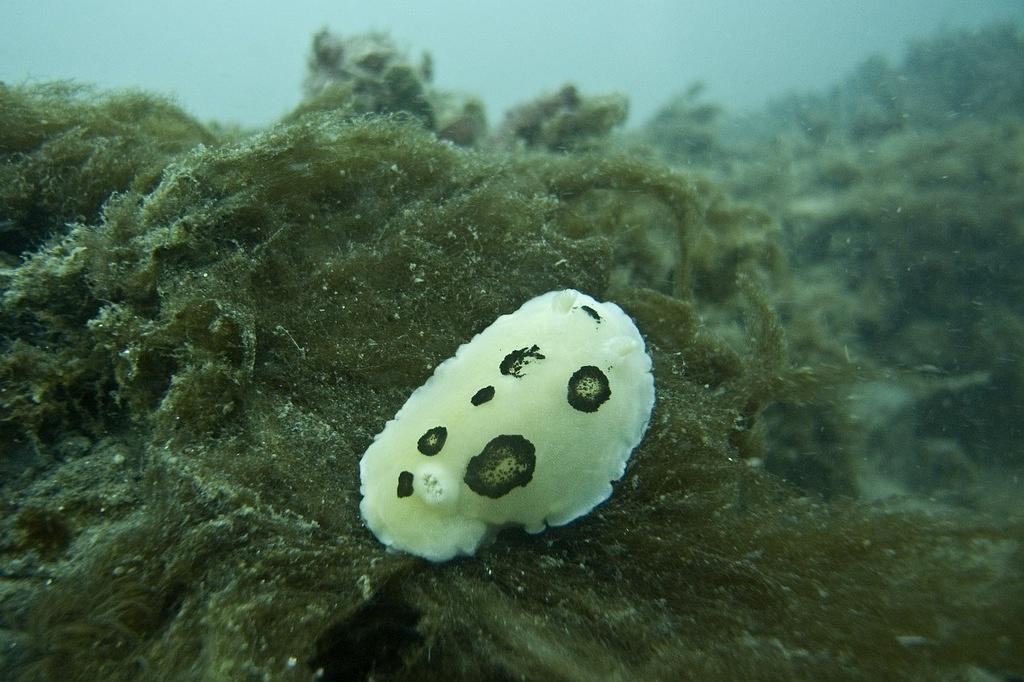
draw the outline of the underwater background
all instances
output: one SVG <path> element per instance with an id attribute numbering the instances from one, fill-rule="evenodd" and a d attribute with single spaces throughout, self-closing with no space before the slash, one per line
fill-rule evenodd
<path id="1" fill-rule="evenodd" d="M 0 3 L 0 680 L 678 680 L 1012 680 L 1024 678 L 1024 444 L 1024 10 L 1018 2 L 930 3 L 843 3 L 638 3 L 630 9 L 599 3 L 434 3 L 429 11 L 406 6 L 311 3 L 287 10 L 244 4 L 153 9 L 133 3 Z M 475 556 L 438 564 L 384 549 L 359 518 L 359 458 L 385 423 L 459 345 L 533 296 L 568 286 L 617 303 L 638 323 L 653 360 L 657 400 L 648 430 L 610 499 L 576 522 L 535 535 L 509 528 Z"/>

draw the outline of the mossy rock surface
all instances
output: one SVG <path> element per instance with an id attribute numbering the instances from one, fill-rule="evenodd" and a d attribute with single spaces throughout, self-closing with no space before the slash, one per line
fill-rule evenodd
<path id="1" fill-rule="evenodd" d="M 595 155 L 492 155 L 461 150 L 401 116 L 356 117 L 315 111 L 241 141 L 205 144 L 169 159 L 153 184 L 111 187 L 101 211 L 52 236 L 4 277 L 3 427 L 12 445 L 5 457 L 5 587 L 6 669 L 32 679 L 308 679 L 319 669 L 326 679 L 875 679 L 888 676 L 950 678 L 977 670 L 1019 671 L 1020 527 L 811 500 L 753 464 L 764 446 L 760 415 L 772 403 L 800 404 L 828 373 L 791 365 L 780 324 L 757 283 L 779 276 L 786 267 L 765 221 L 725 206 L 713 188 L 631 158 Z M 658 400 L 649 431 L 610 501 L 579 521 L 534 537 L 508 530 L 478 556 L 437 565 L 385 550 L 359 520 L 358 458 L 388 418 L 458 345 L 533 295 L 565 286 L 618 301 L 645 332 L 654 361 Z M 746 308 L 738 346 L 705 325 L 704 313 L 722 319 Z"/>

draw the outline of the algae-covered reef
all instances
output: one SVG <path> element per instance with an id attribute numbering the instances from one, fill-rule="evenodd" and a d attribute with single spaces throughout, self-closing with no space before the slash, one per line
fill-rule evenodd
<path id="1" fill-rule="evenodd" d="M 899 489 L 974 507 L 1015 510 L 1020 477 L 1024 471 L 1024 437 L 1019 418 L 1024 392 L 1022 279 L 1019 264 L 1024 256 L 1024 37 L 1019 26 L 995 25 L 974 31 L 950 30 L 912 44 L 897 65 L 879 57 L 869 59 L 825 93 L 796 94 L 777 100 L 762 114 L 737 120 L 701 100 L 699 89 L 673 101 L 645 128 L 645 137 L 670 163 L 712 177 L 733 196 L 757 203 L 777 221 L 796 284 L 781 309 L 795 321 L 811 318 L 821 326 L 803 329 L 800 322 L 789 327 L 791 341 L 825 331 L 856 364 L 872 370 L 851 391 L 864 440 L 853 447 L 885 480 L 862 480 L 864 492 Z M 782 470 L 805 471 L 814 458 L 794 454 L 795 463 L 784 463 L 775 451 L 771 456 Z"/>
<path id="2" fill-rule="evenodd" d="M 365 104 L 403 99 L 350 85 L 321 88 L 281 123 L 245 138 L 225 140 L 163 103 L 163 122 L 133 132 L 145 158 L 126 154 L 91 185 L 108 189 L 98 208 L 36 210 L 61 170 L 37 153 L 71 128 L 54 129 L 33 140 L 18 135 L 18 119 L 0 121 L 13 143 L 0 150 L 19 197 L 0 204 L 5 230 L 22 248 L 4 264 L 0 406 L 3 418 L 0 673 L 29 679 L 668 679 L 950 677 L 1020 672 L 1022 588 L 1019 525 L 966 512 L 913 512 L 804 493 L 758 465 L 781 440 L 829 448 L 820 425 L 844 421 L 835 394 L 850 373 L 806 330 L 790 338 L 772 299 L 793 277 L 774 225 L 762 211 L 734 204 L 710 183 L 601 146 L 595 127 L 582 136 L 556 111 L 565 140 L 589 139 L 584 151 L 564 144 L 514 145 L 443 137 L 427 107 Z M 654 360 L 657 401 L 650 428 L 611 500 L 577 522 L 534 537 L 508 530 L 478 556 L 438 565 L 384 550 L 358 518 L 358 460 L 375 433 L 457 345 L 534 294 L 570 286 L 619 302 L 644 331 Z M 18 112 L 42 99 L 68 122 L 97 120 L 112 101 L 152 103 L 145 95 L 96 96 L 20 87 L 3 90 Z M 109 144 L 107 133 L 79 126 L 83 151 Z M 790 413 L 784 433 L 767 426 L 766 409 Z M 398 63 L 401 88 L 427 74 Z"/>

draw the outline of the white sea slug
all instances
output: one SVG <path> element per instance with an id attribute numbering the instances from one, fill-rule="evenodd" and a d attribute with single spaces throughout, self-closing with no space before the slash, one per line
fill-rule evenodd
<path id="1" fill-rule="evenodd" d="M 550 292 L 529 300 L 518 311 L 500 317 L 439 366 L 376 437 L 361 459 L 361 513 L 368 527 L 384 545 L 435 561 L 445 561 L 457 555 L 472 555 L 501 528 L 517 525 L 532 533 L 571 522 L 607 499 L 647 428 L 655 397 L 650 358 L 635 323 L 617 306 L 570 289 Z"/>

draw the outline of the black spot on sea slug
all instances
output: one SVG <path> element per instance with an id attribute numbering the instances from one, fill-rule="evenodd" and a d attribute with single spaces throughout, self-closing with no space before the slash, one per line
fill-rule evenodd
<path id="1" fill-rule="evenodd" d="M 487 386 L 478 390 L 471 398 L 472 405 L 477 406 L 481 405 L 491 400 L 495 394 L 495 390 L 493 386 Z"/>
<path id="2" fill-rule="evenodd" d="M 609 382 L 607 376 L 597 367 L 588 365 L 580 368 L 569 379 L 567 389 L 567 401 L 574 409 L 584 412 L 596 412 L 601 405 L 609 399 L 611 394 Z"/>
<path id="3" fill-rule="evenodd" d="M 601 318 L 599 314 L 591 306 L 583 305 L 579 307 L 582 310 L 599 323 L 601 322 Z"/>
<path id="4" fill-rule="evenodd" d="M 528 364 L 534 360 L 542 360 L 546 357 L 539 352 L 539 348 L 536 344 L 528 348 L 524 347 L 513 351 L 506 355 L 500 364 L 499 368 L 502 375 L 510 375 L 521 379 L 523 375 L 523 368 Z"/>
<path id="5" fill-rule="evenodd" d="M 402 471 L 399 476 L 397 490 L 397 498 L 404 498 L 413 495 L 413 485 L 414 475 L 408 471 Z"/>
<path id="6" fill-rule="evenodd" d="M 446 428 L 442 426 L 437 426 L 426 431 L 419 439 L 417 443 L 417 448 L 423 455 L 432 456 L 438 454 L 443 447 L 446 440 L 447 432 Z"/>
<path id="7" fill-rule="evenodd" d="M 536 462 L 534 445 L 521 435 L 499 435 L 486 444 L 483 450 L 469 461 L 464 479 L 468 487 L 479 495 L 495 499 L 502 497 L 518 487 L 526 486 L 532 479 Z"/>

